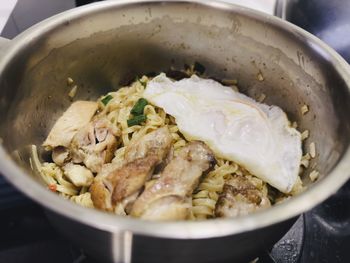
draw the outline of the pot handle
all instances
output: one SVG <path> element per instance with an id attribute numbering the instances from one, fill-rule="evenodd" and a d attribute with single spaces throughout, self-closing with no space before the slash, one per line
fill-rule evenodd
<path id="1" fill-rule="evenodd" d="M 132 255 L 133 239 L 133 235 L 131 231 L 126 231 L 122 233 L 113 233 L 112 240 L 112 251 L 111 251 L 113 259 L 113 262 L 127 263 L 131 263 L 132 261 Z"/>
<path id="2" fill-rule="evenodd" d="M 2 58 L 6 51 L 8 46 L 9 46 L 10 42 L 10 40 L 2 37 L 0 37 L 0 59 Z"/>

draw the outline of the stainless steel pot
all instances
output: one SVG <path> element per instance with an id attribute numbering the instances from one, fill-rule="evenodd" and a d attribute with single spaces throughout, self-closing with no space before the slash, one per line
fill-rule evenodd
<path id="1" fill-rule="evenodd" d="M 103 261 L 126 262 L 134 261 L 165 262 L 218 262 L 222 260 L 240 261 L 252 258 L 279 239 L 286 231 L 296 216 L 321 202 L 333 193 L 350 177 L 350 151 L 349 147 L 350 127 L 350 70 L 348 65 L 338 54 L 315 37 L 299 28 L 277 18 L 236 6 L 217 2 L 187 1 L 154 1 L 150 2 L 128 1 L 109 1 L 75 9 L 55 16 L 29 29 L 11 41 L 1 40 L 0 81 L 0 135 L 2 142 L 0 149 L 0 170 L 11 183 L 28 196 L 45 207 L 52 222 L 61 232 L 76 242 L 90 254 Z M 311 185 L 307 170 L 303 178 L 308 190 L 284 203 L 267 210 L 241 218 L 211 220 L 200 222 L 148 222 L 130 218 L 116 216 L 80 207 L 48 191 L 30 167 L 28 145 L 33 144 L 40 145 L 55 121 L 71 102 L 67 94 L 70 89 L 66 84 L 67 77 L 71 77 L 79 84 L 76 99 L 93 99 L 111 89 L 115 89 L 131 76 L 160 71 L 173 67 L 182 68 L 184 63 L 190 64 L 197 60 L 206 66 L 208 74 L 220 78 L 237 78 L 242 91 L 255 98 L 262 93 L 267 95 L 267 103 L 279 105 L 289 114 L 290 119 L 297 121 L 301 130 L 309 129 L 311 134 L 305 145 L 316 142 L 317 155 L 310 165 L 321 173 L 319 180 Z M 310 110 L 304 117 L 299 108 L 304 104 L 309 105 Z"/>

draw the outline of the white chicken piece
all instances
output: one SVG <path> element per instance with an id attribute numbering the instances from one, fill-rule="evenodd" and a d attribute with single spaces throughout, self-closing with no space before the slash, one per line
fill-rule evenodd
<path id="1" fill-rule="evenodd" d="M 69 163 L 62 167 L 65 175 L 75 186 L 80 187 L 84 186 L 88 187 L 92 184 L 94 177 L 91 171 L 85 167 L 84 166 L 71 163 Z"/>
<path id="2" fill-rule="evenodd" d="M 216 204 L 215 213 L 216 217 L 234 217 L 246 215 L 258 210 L 270 207 L 271 204 L 267 196 L 267 192 L 265 193 L 257 188 L 253 183 L 249 181 L 249 179 L 243 176 L 234 176 L 225 183 L 222 194 L 220 196 Z"/>
<path id="3" fill-rule="evenodd" d="M 89 123 L 91 119 L 94 115 L 98 107 L 98 103 L 90 101 L 76 101 L 70 105 L 70 106 L 56 122 L 50 132 L 43 144 L 44 147 L 51 150 L 59 146 L 68 147 L 70 144 L 74 135 L 78 132 L 77 131 Z"/>
<path id="4" fill-rule="evenodd" d="M 209 148 L 203 142 L 191 142 L 180 150 L 177 156 L 171 160 L 160 175 L 160 178 L 151 183 L 138 198 L 135 202 L 131 211 L 131 215 L 139 218 L 150 220 L 180 220 L 188 218 L 191 205 L 191 196 L 194 189 L 196 188 L 203 173 L 209 170 L 214 165 L 215 161 L 213 154 Z"/>
<path id="5" fill-rule="evenodd" d="M 194 75 L 190 78 L 174 82 L 162 73 L 148 83 L 143 96 L 151 103 L 164 109 L 166 113 L 174 117 L 181 133 L 190 141 L 197 140 L 205 142 L 214 152 L 216 156 L 236 162 L 258 177 L 276 188 L 282 192 L 287 193 L 291 191 L 297 179 L 302 154 L 301 145 L 301 135 L 297 130 L 291 127 L 285 113 L 278 106 L 270 106 L 260 103 L 213 80 L 200 78 Z"/>
<path id="6" fill-rule="evenodd" d="M 96 173 L 100 171 L 103 164 L 110 162 L 113 158 L 114 152 L 117 146 L 117 141 L 115 136 L 119 134 L 117 129 L 106 119 L 96 119 L 85 126 L 78 131 L 74 136 L 71 143 L 70 147 L 70 151 L 73 163 L 84 163 L 86 167 L 90 169 L 92 172 Z"/>
<path id="7" fill-rule="evenodd" d="M 54 148 L 52 151 L 52 159 L 58 166 L 62 166 L 70 160 L 70 158 L 69 149 L 62 146 L 61 146 Z"/>

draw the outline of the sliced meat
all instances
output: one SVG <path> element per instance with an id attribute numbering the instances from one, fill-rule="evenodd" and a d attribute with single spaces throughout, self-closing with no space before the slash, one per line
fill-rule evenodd
<path id="1" fill-rule="evenodd" d="M 172 137 L 167 127 L 163 127 L 143 136 L 138 141 L 132 141 L 126 150 L 125 157 L 125 163 L 120 166 L 120 164 L 113 164 L 105 165 L 101 171 L 95 179 L 93 184 L 90 190 L 95 207 L 103 210 L 112 211 L 117 204 L 121 203 L 125 206 L 128 206 L 136 198 L 138 193 L 142 188 L 147 180 L 151 177 L 153 171 L 156 166 L 161 163 L 168 153 L 171 147 Z M 126 200 L 128 202 L 122 202 Z"/>
<path id="2" fill-rule="evenodd" d="M 249 179 L 244 176 L 237 176 L 239 175 L 233 177 L 225 183 L 222 194 L 220 196 L 217 202 L 215 210 L 215 215 L 218 217 L 235 217 L 239 216 L 246 215 L 260 209 L 270 207 L 271 205 L 269 200 L 267 196 L 252 183 Z"/>
<path id="3" fill-rule="evenodd" d="M 89 123 L 91 119 L 94 115 L 99 105 L 95 102 L 87 101 L 77 101 L 71 104 L 71 105 L 56 122 L 50 132 L 43 144 L 43 146 L 50 150 L 56 147 L 61 146 L 68 147 L 70 144 L 74 135 L 78 132 L 77 131 Z"/>
<path id="4" fill-rule="evenodd" d="M 125 198 L 139 191 L 145 183 L 151 176 L 154 169 L 156 165 L 160 163 L 162 159 L 152 153 L 143 158 L 140 158 L 128 163 L 121 168 L 109 174 L 105 181 L 110 182 L 114 187 L 112 198 L 112 203 L 116 204 L 116 203 L 120 202 Z"/>
<path id="5" fill-rule="evenodd" d="M 183 220 L 188 218 L 190 209 L 192 208 L 191 202 L 191 198 L 184 198 L 177 196 L 170 195 L 162 198 L 158 199 L 153 202 L 151 207 L 144 212 L 141 217 L 142 219 L 149 220 L 167 221 L 168 220 Z"/>
<path id="6" fill-rule="evenodd" d="M 101 179 L 102 178 L 95 178 L 94 182 L 92 184 L 89 189 L 89 191 L 91 194 L 91 198 L 95 208 L 106 211 L 111 212 L 113 212 L 114 208 L 112 205 L 111 198 L 111 193 L 110 189 L 108 189 Z"/>
<path id="7" fill-rule="evenodd" d="M 208 171 L 212 167 L 215 162 L 214 156 L 210 149 L 202 142 L 190 142 L 187 146 L 183 147 L 175 158 L 170 161 L 161 174 L 159 179 L 145 189 L 135 202 L 131 211 L 132 216 L 153 220 L 176 220 L 187 219 L 191 205 L 191 196 L 194 189 L 196 188 L 203 173 Z"/>
<path id="8" fill-rule="evenodd" d="M 150 153 L 158 155 L 158 159 L 163 159 L 169 151 L 172 138 L 170 133 L 168 127 L 162 127 L 143 136 L 139 140 L 133 141 L 127 148 L 125 152 L 125 162 L 127 163 L 140 158 L 143 158 L 150 154 Z"/>
<path id="9" fill-rule="evenodd" d="M 91 171 L 85 167 L 84 166 L 71 163 L 67 163 L 63 168 L 65 176 L 72 182 L 75 186 L 80 187 L 84 186 L 89 187 L 92 183 L 94 179 L 94 177 Z"/>
<path id="10" fill-rule="evenodd" d="M 77 132 L 73 138 L 70 147 L 72 159 L 74 163 L 84 163 L 87 168 L 96 173 L 100 171 L 102 167 L 102 165 L 111 161 L 114 155 L 114 152 L 117 146 L 117 140 L 115 135 L 119 135 L 114 126 L 106 119 L 97 119 L 88 124 Z"/>
<path id="11" fill-rule="evenodd" d="M 119 168 L 120 167 L 113 163 L 110 163 L 103 165 L 101 170 L 97 176 L 95 177 L 93 182 L 91 186 L 90 187 L 89 191 L 91 194 L 91 198 L 95 207 L 101 210 L 112 212 L 114 211 L 114 207 L 112 205 L 112 201 L 111 194 L 113 190 L 113 186 L 109 183 L 105 185 L 103 181 L 110 173 Z"/>

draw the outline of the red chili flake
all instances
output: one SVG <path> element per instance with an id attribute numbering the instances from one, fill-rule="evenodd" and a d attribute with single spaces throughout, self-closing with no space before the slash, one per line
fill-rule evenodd
<path id="1" fill-rule="evenodd" d="M 55 184 L 51 184 L 49 185 L 48 186 L 49 190 L 53 191 L 54 192 L 58 191 L 57 190 L 57 185 Z"/>

